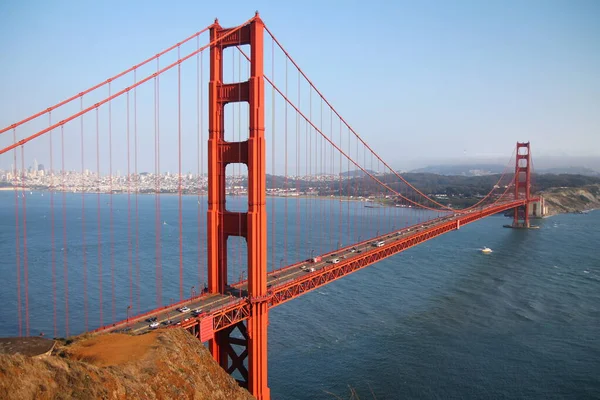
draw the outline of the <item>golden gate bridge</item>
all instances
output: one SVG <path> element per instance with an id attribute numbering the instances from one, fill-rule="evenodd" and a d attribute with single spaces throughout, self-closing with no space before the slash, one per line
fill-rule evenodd
<path id="1" fill-rule="evenodd" d="M 455 209 L 412 185 L 378 155 L 327 100 L 256 13 L 254 17 L 234 28 L 222 28 L 218 21 L 144 61 L 84 91 L 0 130 L 0 155 L 13 164 L 10 174 L 14 192 L 14 262 L 16 277 L 18 335 L 29 336 L 36 324 L 30 305 L 30 275 L 51 269 L 52 293 L 34 294 L 52 304 L 54 336 L 72 334 L 73 319 L 83 317 L 82 331 L 143 333 L 157 326 L 184 328 L 207 344 L 215 360 L 259 399 L 269 399 L 267 360 L 267 334 L 270 309 L 391 256 L 480 219 L 513 209 L 513 228 L 527 228 L 538 199 L 530 194 L 532 163 L 529 143 L 518 143 L 504 173 L 486 195 L 469 208 Z M 29 256 L 39 242 L 32 242 L 28 226 L 28 200 L 32 186 L 49 190 L 49 219 L 44 244 L 48 249 L 42 260 L 32 261 Z M 160 203 L 166 192 L 177 194 L 176 256 L 165 247 L 164 204 Z M 154 232 L 140 232 L 139 198 L 153 195 Z M 178 298 L 163 301 L 163 273 L 178 274 Z M 184 218 L 183 196 L 197 195 L 197 218 Z M 48 171 L 27 173 L 24 160 L 35 157 L 47 161 Z M 140 306 L 140 297 L 154 280 L 155 306 Z M 368 217 L 377 212 L 377 234 L 369 234 L 361 221 Z M 144 256 L 140 249 L 148 233 L 154 238 L 154 254 Z M 369 199 L 378 206 L 357 212 L 350 201 Z M 247 208 L 238 211 L 227 207 L 238 197 L 247 195 Z M 284 212 L 277 214 L 267 192 L 281 196 Z M 154 266 L 154 277 L 147 276 L 139 267 L 150 258 Z M 115 209 L 115 195 L 126 196 L 127 210 Z M 72 288 L 81 288 L 83 301 L 74 305 Z M 126 254 L 116 254 L 115 243 L 126 242 Z M 175 166 L 177 173 L 165 175 L 165 165 Z M 120 286 L 128 295 L 126 300 L 116 298 Z M 74 211 L 78 214 L 76 224 L 66 223 Z M 176 308 L 183 314 L 176 322 L 171 320 Z M 195 174 L 185 170 L 184 164 L 196 166 Z M 71 207 L 73 196 L 80 196 L 78 207 Z M 77 276 L 83 280 L 76 285 L 68 278 Z M 126 167 L 124 178 L 114 171 Z M 70 250 L 71 241 L 77 240 L 77 250 Z M 343 175 L 357 170 L 357 177 Z M 283 253 L 278 265 L 275 253 Z M 306 224 L 303 218 L 317 216 Z"/>

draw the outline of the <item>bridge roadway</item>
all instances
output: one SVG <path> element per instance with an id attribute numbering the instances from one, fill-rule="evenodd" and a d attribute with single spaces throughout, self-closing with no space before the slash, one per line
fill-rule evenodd
<path id="1" fill-rule="evenodd" d="M 472 210 L 466 213 L 455 213 L 404 228 L 319 256 L 322 260 L 313 262 L 309 259 L 268 273 L 268 295 L 263 299 L 252 299 L 247 296 L 247 281 L 238 282 L 229 286 L 224 294 L 204 294 L 187 299 L 98 329 L 94 332 L 113 332 L 126 331 L 138 334 L 151 330 L 149 318 L 155 318 L 160 327 L 182 327 L 189 330 L 204 341 L 212 336 L 213 332 L 226 328 L 248 318 L 250 311 L 250 303 L 254 301 L 267 301 L 271 308 L 290 300 L 383 259 L 445 233 L 457 229 L 461 226 L 500 212 L 525 204 L 527 200 L 521 199 L 496 204 L 485 208 Z M 181 312 L 176 309 L 187 306 L 189 311 Z M 384 242 L 379 247 L 376 242 Z"/>

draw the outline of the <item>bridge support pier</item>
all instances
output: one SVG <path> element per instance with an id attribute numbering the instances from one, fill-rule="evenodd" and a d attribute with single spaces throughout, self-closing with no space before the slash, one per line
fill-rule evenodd
<path id="1" fill-rule="evenodd" d="M 235 325 L 231 326 L 216 333 L 213 341 L 218 345 L 219 353 L 215 359 L 227 373 L 233 376 L 242 387 L 248 388 L 248 370 L 245 365 L 248 354 L 248 335 L 245 323 L 242 321 Z"/>
<path id="2" fill-rule="evenodd" d="M 267 286 L 267 233 L 266 210 L 266 174 L 264 126 L 264 104 L 263 43 L 264 25 L 257 13 L 250 23 L 240 28 L 222 28 L 216 20 L 210 29 L 211 43 L 215 41 L 210 50 L 209 118 L 208 164 L 208 270 L 209 292 L 223 294 L 227 286 L 227 239 L 231 236 L 245 237 L 248 248 L 248 296 L 251 303 L 251 312 L 246 325 L 242 322 L 230 328 L 217 332 L 209 344 L 213 357 L 227 372 L 231 374 L 259 400 L 270 400 L 270 391 L 267 384 L 267 343 L 268 307 L 266 302 Z M 226 166 L 231 163 L 242 163 L 248 166 L 248 212 L 231 212 L 226 209 L 225 173 Z M 226 47 L 251 45 L 250 77 L 248 81 L 223 84 L 223 52 Z M 241 142 L 228 142 L 224 140 L 224 112 L 226 103 L 248 101 L 249 109 L 249 139 Z"/>

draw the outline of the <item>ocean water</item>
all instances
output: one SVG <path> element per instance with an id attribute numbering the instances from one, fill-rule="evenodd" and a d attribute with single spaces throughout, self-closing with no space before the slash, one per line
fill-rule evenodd
<path id="1" fill-rule="evenodd" d="M 284 399 L 318 399 L 349 398 L 351 387 L 364 399 L 600 399 L 600 210 L 584 215 L 560 215 L 539 221 L 540 229 L 526 231 L 501 228 L 506 218 L 493 216 L 423 244 L 329 285 L 313 294 L 281 306 L 271 312 L 270 339 L 270 375 L 273 397 Z M 483 246 L 491 247 L 494 252 L 486 256 L 477 250 Z"/>
<path id="2" fill-rule="evenodd" d="M 274 309 L 270 314 L 269 339 L 269 382 L 273 399 L 323 399 L 350 398 L 350 387 L 363 399 L 404 399 L 600 398 L 600 210 L 584 215 L 560 215 L 536 222 L 541 229 L 526 231 L 503 229 L 506 218 L 495 215 L 423 244 Z M 125 195 L 67 195 L 54 194 L 54 248 L 52 252 L 50 193 L 35 192 L 26 194 L 30 333 L 54 332 L 53 286 L 56 290 L 57 336 L 66 334 L 64 266 L 68 273 L 69 331 L 74 334 L 85 330 L 84 264 L 87 270 L 88 330 L 125 316 L 128 304 L 140 312 L 179 297 L 178 196 L 162 196 L 159 217 L 162 289 L 157 295 L 155 197 L 138 195 L 138 268 L 136 272 L 135 246 L 127 239 L 136 235 L 128 223 L 128 201 L 135 201 Z M 430 218 L 433 214 L 404 209 L 367 209 L 360 203 L 340 203 L 334 200 L 268 199 L 267 210 L 276 217 L 268 226 L 276 235 L 269 234 L 269 270 L 345 243 Z M 14 192 L 0 192 L 0 271 L 4 284 L 0 294 L 0 336 L 17 335 L 18 329 Z M 183 196 L 184 269 L 185 295 L 205 281 L 205 198 Z M 239 277 L 246 252 L 232 240 L 230 281 Z M 231 198 L 231 208 L 243 209 L 243 200 Z M 113 202 L 112 246 L 108 205 Z M 111 267 L 114 263 L 115 292 L 112 302 Z M 494 251 L 486 256 L 478 250 L 486 245 Z M 52 280 L 53 255 L 56 283 Z M 63 203 L 65 228 L 63 237 Z"/>

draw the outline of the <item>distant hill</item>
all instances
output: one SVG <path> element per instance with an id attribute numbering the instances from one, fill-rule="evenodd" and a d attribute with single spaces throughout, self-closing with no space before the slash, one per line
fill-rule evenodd
<path id="1" fill-rule="evenodd" d="M 583 167 L 574 167 L 572 166 L 570 167 L 549 168 L 538 170 L 540 171 L 536 170 L 537 173 L 544 174 L 567 174 L 589 176 L 596 177 L 600 177 L 600 173 L 592 169 Z"/>
<path id="2" fill-rule="evenodd" d="M 469 164 L 467 165 L 434 165 L 409 171 L 412 173 L 430 173 L 440 175 L 474 176 L 482 176 L 502 173 L 506 167 L 498 164 Z"/>
<path id="3" fill-rule="evenodd" d="M 431 173 L 439 175 L 454 176 L 484 176 L 502 173 L 506 167 L 499 164 L 467 164 L 463 165 L 434 165 L 409 171 L 412 173 Z M 558 175 L 562 174 L 579 175 L 594 177 L 600 177 L 600 173 L 590 168 L 570 166 L 571 167 L 562 167 L 544 168 L 538 169 L 534 167 L 534 172 L 538 174 L 554 174 Z"/>
<path id="4" fill-rule="evenodd" d="M 591 209 L 600 208 L 600 184 L 570 188 L 563 187 L 555 188 L 551 188 L 540 193 L 544 196 L 545 202 L 549 209 L 549 215 L 570 212 L 580 212 Z"/>
<path id="5" fill-rule="evenodd" d="M 361 170 L 353 170 L 351 171 L 346 171 L 339 174 L 343 177 L 348 177 L 352 178 L 363 177 L 367 175 Z M 371 174 L 376 174 L 376 172 L 368 169 L 364 170 Z"/>

